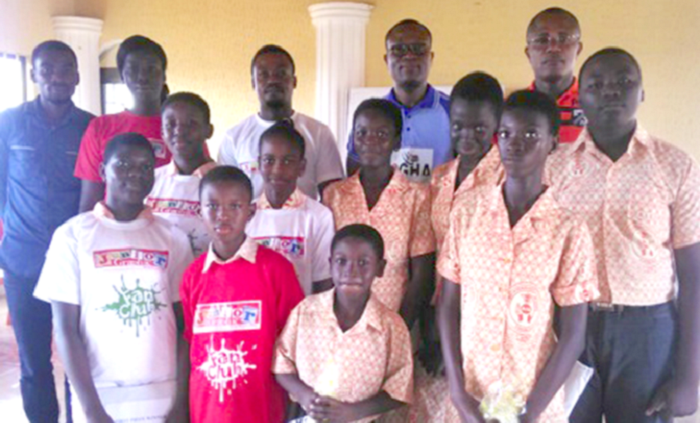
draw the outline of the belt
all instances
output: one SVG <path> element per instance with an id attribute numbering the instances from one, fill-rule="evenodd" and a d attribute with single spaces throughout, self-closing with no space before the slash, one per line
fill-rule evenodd
<path id="1" fill-rule="evenodd" d="M 614 304 L 598 303 L 589 303 L 589 311 L 594 312 L 621 313 L 625 311 L 650 311 L 657 308 L 659 309 L 666 308 L 674 309 L 674 301 L 665 303 L 647 306 L 634 306 Z"/>

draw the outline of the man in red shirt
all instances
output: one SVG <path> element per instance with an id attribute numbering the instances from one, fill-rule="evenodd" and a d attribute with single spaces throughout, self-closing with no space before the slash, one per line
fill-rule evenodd
<path id="1" fill-rule="evenodd" d="M 149 139 L 154 148 L 156 159 L 156 167 L 170 163 L 171 154 L 162 140 L 161 131 L 161 97 L 164 89 L 167 60 L 164 50 L 159 44 L 143 36 L 136 35 L 126 39 L 120 46 L 117 56 L 117 65 L 122 78 L 133 97 L 134 103 L 132 108 L 116 114 L 98 117 L 91 122 L 83 136 L 75 169 L 75 176 L 82 179 L 80 205 L 80 212 L 92 210 L 97 202 L 104 198 L 104 184 L 99 174 L 99 167 L 103 160 L 103 155 L 107 142 L 117 134 L 129 132 L 139 133 Z"/>
<path id="2" fill-rule="evenodd" d="M 250 180 L 240 169 L 229 166 L 221 166 L 213 169 L 202 178 L 200 189 L 203 220 L 212 240 L 208 252 L 204 253 L 186 270 L 180 290 L 185 324 L 184 335 L 189 344 L 189 353 L 182 362 L 178 374 L 185 376 L 179 381 L 178 404 L 185 406 L 189 395 L 189 414 L 192 422 L 278 423 L 284 420 L 285 392 L 274 379 L 271 370 L 275 341 L 282 330 L 291 311 L 304 297 L 292 264 L 280 254 L 260 245 L 244 234 L 245 227 L 255 211 Z M 186 410 L 180 409 L 179 416 L 186 415 Z"/>
<path id="3" fill-rule="evenodd" d="M 530 21 L 527 31 L 527 44 L 525 51 L 534 73 L 535 79 L 528 89 L 543 92 L 555 100 L 560 110 L 561 125 L 559 135 L 559 143 L 574 142 L 587 122 L 579 105 L 578 82 L 574 75 L 576 60 L 582 50 L 581 35 L 579 23 L 576 17 L 570 12 L 560 8 L 549 8 L 540 12 Z"/>

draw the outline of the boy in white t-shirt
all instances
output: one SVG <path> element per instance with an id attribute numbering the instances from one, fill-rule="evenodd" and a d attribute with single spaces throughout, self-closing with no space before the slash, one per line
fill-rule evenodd
<path id="1" fill-rule="evenodd" d="M 262 193 L 257 202 L 257 211 L 247 226 L 246 233 L 261 244 L 282 254 L 293 263 L 299 282 L 306 295 L 332 288 L 329 259 L 330 246 L 335 232 L 332 212 L 328 208 L 304 194 L 297 185 L 297 179 L 304 173 L 307 163 L 305 159 L 305 144 L 303 136 L 295 130 L 293 122 L 289 120 L 284 120 L 277 123 L 264 132 L 260 139 L 260 172 L 264 180 Z"/>
<path id="2" fill-rule="evenodd" d="M 194 257 L 198 256 L 207 248 L 210 241 L 200 214 L 199 187 L 201 178 L 216 165 L 205 151 L 206 140 L 210 138 L 214 129 L 210 121 L 210 109 L 207 103 L 197 94 L 182 92 L 170 95 L 162 106 L 162 136 L 174 159 L 170 163 L 155 170 L 155 182 L 153 188 L 146 201 L 155 214 L 163 217 L 185 232 L 189 238 Z"/>
<path id="3" fill-rule="evenodd" d="M 93 211 L 80 214 L 58 228 L 53 237 L 35 293 L 37 298 L 51 303 L 57 344 L 75 399 L 73 410 L 74 421 L 105 422 L 163 421 L 174 405 L 178 328 L 182 328 L 182 309 L 180 305 L 179 288 L 182 273 L 193 258 L 186 235 L 164 219 L 153 215 L 143 201 L 153 185 L 155 156 L 148 140 L 140 134 L 126 133 L 115 136 L 107 145 L 100 173 L 107 186 L 106 201 L 98 203 Z"/>

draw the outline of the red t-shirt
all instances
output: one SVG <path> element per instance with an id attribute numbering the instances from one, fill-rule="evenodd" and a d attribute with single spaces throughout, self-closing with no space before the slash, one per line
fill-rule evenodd
<path id="1" fill-rule="evenodd" d="M 219 422 L 258 423 L 279 423 L 284 420 L 285 392 L 276 382 L 271 371 L 275 340 L 284 327 L 290 312 L 304 297 L 291 263 L 280 254 L 261 246 L 255 255 L 255 264 L 241 257 L 225 264 L 214 262 L 203 272 L 209 253 L 202 254 L 185 272 L 180 290 L 185 322 L 185 338 L 190 344 L 190 415 L 192 423 Z"/>
<path id="2" fill-rule="evenodd" d="M 577 79 L 575 77 L 572 85 L 557 98 L 557 105 L 560 110 L 560 114 L 561 124 L 559 134 L 559 143 L 570 143 L 575 141 L 580 133 L 586 125 L 587 121 L 579 104 L 579 87 Z M 535 82 L 533 82 L 528 89 L 531 91 L 535 91 Z"/>
<path id="3" fill-rule="evenodd" d="M 152 143 L 156 156 L 156 168 L 169 163 L 171 159 L 171 154 L 161 137 L 161 116 L 140 116 L 128 111 L 115 114 L 102 116 L 92 120 L 84 133 L 81 143 L 74 174 L 78 178 L 91 181 L 100 182 L 99 167 L 103 160 L 103 154 L 107 143 L 116 135 L 129 132 L 135 132 L 143 135 Z"/>

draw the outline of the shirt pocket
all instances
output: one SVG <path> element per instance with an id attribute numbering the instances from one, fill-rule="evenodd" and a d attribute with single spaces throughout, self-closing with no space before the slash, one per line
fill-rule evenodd
<path id="1" fill-rule="evenodd" d="M 42 166 L 41 162 L 41 155 L 34 146 L 19 144 L 9 145 L 9 161 L 8 166 L 10 178 L 20 182 L 24 185 L 30 186 L 39 184 L 42 182 L 40 170 Z"/>

